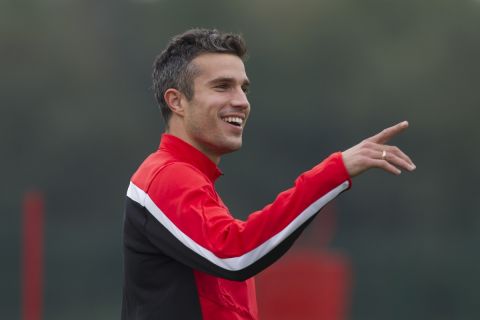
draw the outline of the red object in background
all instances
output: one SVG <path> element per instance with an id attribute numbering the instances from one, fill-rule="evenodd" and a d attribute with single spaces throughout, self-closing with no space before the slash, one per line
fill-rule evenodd
<path id="1" fill-rule="evenodd" d="M 23 205 L 22 240 L 22 303 L 22 320 L 40 320 L 42 315 L 43 293 L 43 236 L 44 214 L 44 202 L 42 194 L 35 192 L 30 192 L 25 194 Z"/>
<path id="2" fill-rule="evenodd" d="M 257 295 L 260 319 L 265 320 L 347 320 L 351 301 L 352 275 L 352 269 L 349 257 L 342 253 L 327 248 L 335 233 L 336 221 L 336 212 L 334 203 L 330 203 L 316 218 L 298 241 L 294 248 L 284 257 L 261 273 L 256 277 Z"/>
<path id="3" fill-rule="evenodd" d="M 344 254 L 328 252 L 318 252 L 307 250 L 296 250 L 264 271 L 257 278 L 257 297 L 259 304 L 259 314 L 261 320 L 343 320 L 347 319 L 350 304 L 351 276 L 351 267 L 349 259 Z"/>

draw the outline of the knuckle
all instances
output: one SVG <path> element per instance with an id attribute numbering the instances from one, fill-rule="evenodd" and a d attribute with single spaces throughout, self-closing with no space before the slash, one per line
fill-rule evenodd
<path id="1" fill-rule="evenodd" d="M 373 146 L 373 142 L 369 141 L 365 141 L 363 145 L 364 147 L 368 148 L 372 148 Z"/>
<path id="2" fill-rule="evenodd" d="M 369 149 L 365 148 L 363 148 L 359 150 L 359 155 L 363 158 L 367 157 L 369 153 Z"/>
<path id="3" fill-rule="evenodd" d="M 368 151 L 368 156 L 373 159 L 379 159 L 381 155 L 381 154 L 378 150 L 370 149 Z"/>

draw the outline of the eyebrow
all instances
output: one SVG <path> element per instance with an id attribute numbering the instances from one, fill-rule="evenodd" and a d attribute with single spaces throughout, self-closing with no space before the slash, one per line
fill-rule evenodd
<path id="1" fill-rule="evenodd" d="M 234 83 L 236 82 L 235 78 L 231 77 L 219 77 L 209 81 L 208 84 L 213 85 L 220 83 L 228 82 L 229 83 Z M 242 84 L 243 85 L 249 86 L 250 84 L 250 82 L 248 78 L 245 78 Z"/>

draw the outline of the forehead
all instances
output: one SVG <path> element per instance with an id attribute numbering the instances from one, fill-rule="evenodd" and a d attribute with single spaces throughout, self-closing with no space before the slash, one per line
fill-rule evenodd
<path id="1" fill-rule="evenodd" d="M 239 82 L 243 82 L 248 81 L 243 61 L 237 56 L 232 54 L 216 53 L 206 53 L 199 56 L 192 60 L 192 63 L 195 69 L 195 82 L 211 81 L 217 78 L 229 78 L 234 79 Z"/>

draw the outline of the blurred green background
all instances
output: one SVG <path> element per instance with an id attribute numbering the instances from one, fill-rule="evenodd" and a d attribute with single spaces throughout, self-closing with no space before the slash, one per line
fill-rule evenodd
<path id="1" fill-rule="evenodd" d="M 130 176 L 145 156 L 155 149 L 164 126 L 152 95 L 150 74 L 153 60 L 172 36 L 192 27 L 212 27 L 244 34 L 250 49 L 246 67 L 253 86 L 250 96 L 252 111 L 241 151 L 223 158 L 221 167 L 225 174 L 218 183 L 218 190 L 232 211 L 239 218 L 271 201 L 278 192 L 290 186 L 296 176 L 336 150 L 343 150 L 385 127 L 407 118 L 412 128 L 393 142 L 410 154 L 417 166 L 417 172 L 396 177 L 376 170 L 354 180 L 353 189 L 339 197 L 337 234 L 331 246 L 351 256 L 355 275 L 350 316 L 354 320 L 393 319 L 480 319 L 480 255 L 476 246 L 480 243 L 480 207 L 478 199 L 480 116 L 480 0 L 433 1 L 347 0 L 170 1 L 166 0 L 97 1 L 58 0 L 1 0 L 0 5 L 0 139 L 2 168 L 0 238 L 2 246 L 0 269 L 0 318 L 17 320 L 20 316 L 20 252 L 21 201 L 25 190 L 39 189 L 46 195 L 45 319 L 119 319 L 122 281 L 121 238 L 124 197 Z"/>

